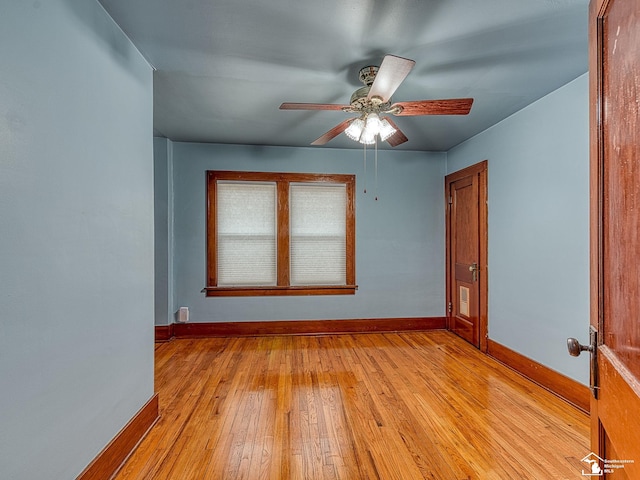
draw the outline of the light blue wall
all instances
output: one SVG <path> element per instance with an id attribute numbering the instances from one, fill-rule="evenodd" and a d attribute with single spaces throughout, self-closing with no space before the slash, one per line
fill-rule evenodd
<path id="1" fill-rule="evenodd" d="M 173 210 L 172 167 L 172 154 L 171 141 L 165 138 L 154 138 L 154 190 L 155 194 L 154 211 L 155 291 L 155 325 L 168 325 L 174 322 L 173 297 L 174 293 L 173 282 L 173 259 L 172 255 L 173 249 Z"/>
<path id="2" fill-rule="evenodd" d="M 584 383 L 588 383 L 588 367 L 586 355 L 576 359 L 567 355 L 566 338 L 574 335 L 586 344 L 589 319 L 589 220 L 588 77 L 584 75 L 448 152 L 448 174 L 487 158 L 489 162 L 488 186 L 489 206 L 489 333 L 490 338 L 528 357 Z"/>
<path id="3" fill-rule="evenodd" d="M 325 148 L 300 148 L 172 143 L 174 204 L 174 281 L 177 305 L 189 307 L 192 322 L 258 321 L 285 320 L 419 317 L 444 315 L 444 230 L 443 179 L 446 167 L 444 153 L 379 151 L 379 166 L 379 200 L 374 202 L 373 151 L 369 150 L 368 179 L 368 194 L 363 193 L 363 150 L 345 150 Z M 277 171 L 347 173 L 357 175 L 356 222 L 356 277 L 359 290 L 352 296 L 206 298 L 201 291 L 205 284 L 205 229 L 206 213 L 205 171 L 214 169 L 228 170 Z"/>
<path id="4" fill-rule="evenodd" d="M 153 394 L 153 235 L 152 74 L 150 67 L 95 0 L 49 0 L 45 1 L 5 1 L 0 3 L 0 300 L 0 478 L 10 480 L 68 480 L 76 477 Z"/>

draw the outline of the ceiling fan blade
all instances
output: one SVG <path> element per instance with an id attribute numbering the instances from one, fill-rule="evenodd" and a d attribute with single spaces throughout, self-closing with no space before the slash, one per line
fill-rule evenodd
<path id="1" fill-rule="evenodd" d="M 380 97 L 383 103 L 388 101 L 401 83 L 404 80 L 415 64 L 415 61 L 392 55 L 386 55 L 383 60 L 376 75 L 367 97 L 369 100 L 373 97 Z"/>
<path id="2" fill-rule="evenodd" d="M 282 103 L 279 109 L 284 110 L 341 110 L 346 107 L 350 105 L 329 104 L 302 103 L 286 103 Z"/>
<path id="3" fill-rule="evenodd" d="M 392 120 L 392 119 L 388 117 L 384 117 L 389 123 L 392 127 L 396 129 L 396 133 L 395 133 L 390 137 L 386 140 L 393 148 L 399 145 L 408 141 L 408 139 Z"/>
<path id="4" fill-rule="evenodd" d="M 344 121 L 337 125 L 320 137 L 311 143 L 311 145 L 323 145 L 330 141 L 345 130 L 354 119 L 351 118 Z"/>
<path id="5" fill-rule="evenodd" d="M 473 98 L 462 98 L 458 99 L 428 100 L 415 101 L 397 102 L 392 105 L 391 109 L 397 106 L 402 107 L 402 111 L 394 115 L 401 116 L 439 115 L 467 115 L 470 111 L 473 102 Z"/>

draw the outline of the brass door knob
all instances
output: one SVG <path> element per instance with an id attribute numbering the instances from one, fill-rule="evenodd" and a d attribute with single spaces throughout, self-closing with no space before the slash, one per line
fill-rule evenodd
<path id="1" fill-rule="evenodd" d="M 593 345 L 584 345 L 580 344 L 578 340 L 574 338 L 567 338 L 567 347 L 570 355 L 576 357 L 580 355 L 582 351 L 586 351 L 593 352 L 594 350 Z"/>
<path id="2" fill-rule="evenodd" d="M 469 271 L 472 272 L 472 278 L 473 282 L 477 281 L 477 273 L 479 269 L 478 264 L 474 262 L 469 267 Z"/>

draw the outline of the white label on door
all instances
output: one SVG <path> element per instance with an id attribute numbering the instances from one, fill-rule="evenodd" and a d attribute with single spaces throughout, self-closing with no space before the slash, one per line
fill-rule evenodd
<path id="1" fill-rule="evenodd" d="M 459 310 L 460 315 L 469 316 L 469 287 L 460 286 L 459 299 L 460 299 Z"/>

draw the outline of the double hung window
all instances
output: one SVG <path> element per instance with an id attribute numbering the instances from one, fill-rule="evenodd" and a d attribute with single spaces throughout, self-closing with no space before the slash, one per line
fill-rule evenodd
<path id="1" fill-rule="evenodd" d="M 211 171 L 208 174 L 207 265 L 208 283 L 205 289 L 208 296 L 353 294 L 357 288 L 355 284 L 355 216 L 354 197 L 355 177 L 350 175 L 271 173 Z"/>

